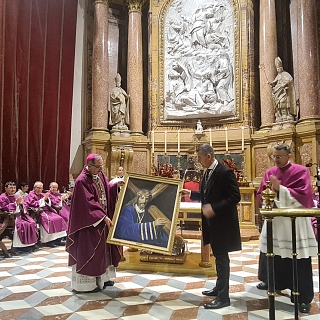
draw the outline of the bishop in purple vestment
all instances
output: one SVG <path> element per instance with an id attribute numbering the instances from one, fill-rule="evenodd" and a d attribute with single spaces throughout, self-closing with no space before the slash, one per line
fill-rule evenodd
<path id="1" fill-rule="evenodd" d="M 14 182 L 7 182 L 5 186 L 5 193 L 0 195 L 0 210 L 15 213 L 17 216 L 15 220 L 15 225 L 13 239 L 13 247 L 16 248 L 24 247 L 28 247 L 32 246 L 37 243 L 38 239 L 38 232 L 37 227 L 35 222 L 24 210 L 23 205 L 24 197 L 19 197 L 15 195 L 16 190 L 16 186 Z"/>
<path id="2" fill-rule="evenodd" d="M 296 164 L 290 163 L 291 152 L 290 147 L 285 144 L 280 144 L 274 147 L 273 156 L 275 162 L 275 166 L 267 170 L 264 176 L 257 194 L 261 201 L 261 193 L 266 187 L 266 181 L 270 180 L 272 188 L 276 193 L 275 205 L 279 208 L 311 208 L 314 206 L 311 188 L 310 172 L 306 167 Z M 299 311 L 307 314 L 310 310 L 310 303 L 314 297 L 312 275 L 311 256 L 317 256 L 317 244 L 309 217 L 298 217 L 296 220 L 296 238 L 299 291 Z M 273 221 L 273 246 L 275 269 L 275 284 L 276 290 L 293 289 L 292 262 L 292 246 L 291 219 L 288 217 L 275 217 Z M 264 224 L 260 238 L 260 257 L 258 278 L 264 282 L 257 285 L 258 289 L 267 289 L 267 263 L 266 259 L 267 245 L 266 224 Z"/>
<path id="3" fill-rule="evenodd" d="M 49 197 L 49 193 L 42 193 L 43 187 L 43 182 L 37 181 L 34 185 L 34 190 L 29 193 L 25 200 L 24 205 L 27 210 L 32 209 L 36 209 L 41 210 L 39 215 L 38 222 L 40 226 L 40 239 L 42 243 L 47 243 L 52 241 L 66 236 L 67 225 L 61 216 L 57 214 L 56 210 L 52 207 L 52 203 Z"/>
<path id="4" fill-rule="evenodd" d="M 107 285 L 112 284 L 115 277 L 114 267 L 118 266 L 121 256 L 118 246 L 107 244 L 106 241 L 109 227 L 111 226 L 117 197 L 117 184 L 111 184 L 102 172 L 103 164 L 102 157 L 96 154 L 90 154 L 87 158 L 87 164 L 82 171 L 76 180 L 72 196 L 70 211 L 69 225 L 66 244 L 66 249 L 69 254 L 69 261 L 68 265 L 72 267 L 72 281 L 71 286 L 75 291 L 88 292 L 92 292 L 99 291 Z"/>

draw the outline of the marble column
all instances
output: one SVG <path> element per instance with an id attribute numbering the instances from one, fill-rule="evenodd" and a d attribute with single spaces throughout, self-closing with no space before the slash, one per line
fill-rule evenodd
<path id="1" fill-rule="evenodd" d="M 109 77 L 108 64 L 108 11 L 109 9 L 108 0 L 96 0 L 94 4 L 95 18 L 95 27 L 93 39 L 92 72 L 92 128 L 85 138 L 83 143 L 85 148 L 84 161 L 86 156 L 90 153 L 96 153 L 100 155 L 109 166 L 104 169 L 107 176 L 110 171 L 109 162 L 107 159 L 106 144 L 110 137 L 108 130 L 108 105 L 109 94 L 108 81 Z"/>
<path id="2" fill-rule="evenodd" d="M 277 56 L 277 44 L 276 21 L 275 0 L 260 0 L 260 31 L 259 29 L 260 37 L 259 47 L 260 55 L 260 89 L 261 111 L 261 128 L 269 128 L 274 121 L 274 110 L 272 98 L 272 90 L 267 81 L 272 81 L 276 75 L 275 59 Z"/>
<path id="3" fill-rule="evenodd" d="M 109 68 L 108 45 L 108 15 L 109 7 L 108 0 L 95 0 L 95 30 L 93 42 L 92 69 L 92 130 L 98 130 L 107 131 L 108 125 L 108 111 L 109 89 Z"/>
<path id="4" fill-rule="evenodd" d="M 297 29 L 298 64 L 299 80 L 299 91 L 300 113 L 300 120 L 311 118 L 319 118 L 319 112 L 320 108 L 319 99 L 319 51 L 318 42 L 319 44 L 318 36 L 316 2 L 318 0 L 298 0 Z"/>
<path id="5" fill-rule="evenodd" d="M 128 93 L 130 96 L 130 130 L 132 135 L 142 135 L 142 123 L 143 101 L 143 74 L 142 51 L 142 6 L 145 0 L 128 0 L 129 17 L 128 34 L 128 56 L 127 79 L 127 85 Z"/>
<path id="6" fill-rule="evenodd" d="M 297 39 L 298 31 L 298 13 L 298 0 L 291 0 L 290 7 L 290 22 L 291 32 L 292 46 L 293 64 L 293 68 L 294 72 L 292 75 L 294 79 L 295 96 L 296 100 L 299 100 L 299 76 L 298 67 L 299 63 L 298 56 L 298 37 Z"/>

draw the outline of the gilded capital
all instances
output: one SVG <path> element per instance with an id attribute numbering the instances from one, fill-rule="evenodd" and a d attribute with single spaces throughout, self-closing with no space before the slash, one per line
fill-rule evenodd
<path id="1" fill-rule="evenodd" d="M 127 0 L 126 2 L 128 6 L 129 12 L 136 11 L 140 12 L 142 11 L 142 7 L 146 0 Z"/>

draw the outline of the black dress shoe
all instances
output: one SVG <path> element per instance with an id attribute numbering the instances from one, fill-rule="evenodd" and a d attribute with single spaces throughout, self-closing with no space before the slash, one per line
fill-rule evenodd
<path id="1" fill-rule="evenodd" d="M 58 246 L 55 241 L 54 239 L 53 241 L 49 241 L 49 242 L 42 244 L 47 247 L 53 248 Z"/>
<path id="2" fill-rule="evenodd" d="M 202 294 L 208 296 L 217 296 L 218 294 L 218 290 L 216 287 L 210 290 L 208 290 L 202 291 Z"/>
<path id="3" fill-rule="evenodd" d="M 222 301 L 218 298 L 211 303 L 204 304 L 204 308 L 207 309 L 219 309 L 225 307 L 230 306 L 230 300 L 228 301 Z"/>
<path id="4" fill-rule="evenodd" d="M 88 291 L 78 291 L 74 289 L 72 290 L 75 294 L 90 293 L 100 292 L 102 290 L 98 287 L 97 286 L 94 290 Z"/>
<path id="5" fill-rule="evenodd" d="M 114 285 L 114 281 L 108 280 L 110 281 L 104 282 L 103 290 L 104 289 L 108 286 L 113 286 Z"/>
<path id="6" fill-rule="evenodd" d="M 261 282 L 255 286 L 257 287 L 257 288 L 261 290 L 268 290 L 268 285 L 266 283 L 262 282 Z"/>
<path id="7" fill-rule="evenodd" d="M 310 304 L 308 303 L 300 303 L 299 306 L 299 312 L 304 313 L 309 313 L 310 311 Z"/>

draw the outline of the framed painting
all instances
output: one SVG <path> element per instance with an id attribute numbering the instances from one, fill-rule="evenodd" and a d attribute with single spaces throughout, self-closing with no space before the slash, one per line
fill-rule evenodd
<path id="1" fill-rule="evenodd" d="M 113 225 L 109 231 L 107 242 L 113 244 L 131 247 L 158 253 L 170 255 L 173 247 L 180 204 L 180 196 L 179 191 L 183 185 L 183 181 L 179 180 L 139 174 L 127 173 L 125 176 L 125 183 L 120 192 L 113 219 Z"/>

